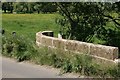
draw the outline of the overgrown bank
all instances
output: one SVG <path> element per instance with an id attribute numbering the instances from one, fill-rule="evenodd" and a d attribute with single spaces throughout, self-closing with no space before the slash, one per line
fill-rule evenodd
<path id="1" fill-rule="evenodd" d="M 52 49 L 45 47 L 38 48 L 31 40 L 24 38 L 24 36 L 12 35 L 3 35 L 2 38 L 2 46 L 3 50 L 2 53 L 5 57 L 6 56 L 17 59 L 19 61 L 29 60 L 37 64 L 42 65 L 47 65 L 52 66 L 56 68 L 61 68 L 62 71 L 67 72 L 75 72 L 80 74 L 81 75 L 97 77 L 120 77 L 120 71 L 118 66 L 116 66 L 109 68 L 105 68 L 102 64 L 102 66 L 93 62 L 92 63 L 92 58 L 88 56 L 75 54 L 70 52 L 66 52 L 59 50 Z"/>

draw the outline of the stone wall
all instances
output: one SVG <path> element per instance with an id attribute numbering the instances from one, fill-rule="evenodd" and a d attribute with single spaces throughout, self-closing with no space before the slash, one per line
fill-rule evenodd
<path id="1" fill-rule="evenodd" d="M 78 41 L 72 40 L 60 39 L 53 37 L 53 32 L 51 31 L 42 31 L 44 32 L 40 32 L 36 33 L 36 44 L 39 46 L 43 45 L 44 46 L 53 47 L 51 48 L 56 48 L 64 50 L 71 51 L 78 53 L 82 53 L 88 55 L 93 56 L 97 58 L 100 58 L 106 60 L 111 60 L 113 61 L 118 58 L 118 48 L 116 47 L 101 45 L 89 43 Z"/>

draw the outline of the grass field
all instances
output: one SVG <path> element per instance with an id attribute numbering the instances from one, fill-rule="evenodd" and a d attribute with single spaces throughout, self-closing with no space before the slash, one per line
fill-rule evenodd
<path id="1" fill-rule="evenodd" d="M 55 23 L 55 19 L 61 16 L 57 14 L 2 14 L 2 28 L 5 29 L 6 33 L 12 33 L 14 30 L 17 34 L 21 35 L 25 35 L 24 36 L 29 38 L 33 40 L 35 40 L 35 35 L 37 32 L 47 30 L 51 30 L 55 32 L 56 33 L 54 33 L 56 37 L 59 30 L 60 25 L 59 27 L 59 25 Z"/>

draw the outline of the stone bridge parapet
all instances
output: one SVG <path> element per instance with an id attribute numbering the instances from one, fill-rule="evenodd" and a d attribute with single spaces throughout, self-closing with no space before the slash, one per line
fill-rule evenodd
<path id="1" fill-rule="evenodd" d="M 39 46 L 43 45 L 44 46 L 53 47 L 51 48 L 56 48 L 64 50 L 71 51 L 79 53 L 82 53 L 87 55 L 94 56 L 98 58 L 105 59 L 113 61 L 118 58 L 118 47 L 107 46 L 103 45 L 96 44 L 84 42 L 73 40 L 61 39 L 53 37 L 54 35 L 52 31 L 44 31 L 36 33 L 36 44 Z"/>

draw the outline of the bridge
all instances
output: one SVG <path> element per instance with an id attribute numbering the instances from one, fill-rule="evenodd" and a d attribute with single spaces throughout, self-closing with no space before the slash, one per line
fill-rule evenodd
<path id="1" fill-rule="evenodd" d="M 118 54 L 119 52 L 118 47 L 108 46 L 96 44 L 84 42 L 73 40 L 62 39 L 56 38 L 54 37 L 54 33 L 51 31 L 42 31 L 37 33 L 36 34 L 36 44 L 40 47 L 42 46 L 46 46 L 51 48 L 60 49 L 66 51 L 71 51 L 78 54 L 83 54 L 88 55 L 93 57 L 93 61 L 94 60 L 101 63 L 105 64 L 109 64 L 111 63 L 115 64 L 119 62 L 118 58 Z"/>

